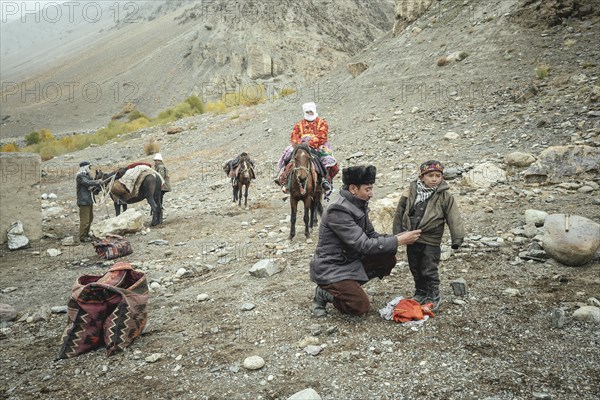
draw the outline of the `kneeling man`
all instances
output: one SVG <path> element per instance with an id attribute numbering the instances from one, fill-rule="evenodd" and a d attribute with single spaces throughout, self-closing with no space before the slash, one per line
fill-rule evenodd
<path id="1" fill-rule="evenodd" d="M 325 306 L 330 301 L 341 313 L 353 315 L 363 315 L 369 310 L 369 298 L 360 286 L 375 277 L 382 278 L 390 273 L 396 262 L 395 255 L 399 245 L 413 244 L 419 237 L 420 230 L 409 231 L 396 235 L 383 235 L 376 233 L 368 215 L 368 201 L 373 197 L 373 187 L 376 177 L 376 166 L 369 165 L 345 168 L 342 172 L 342 186 L 339 198 L 329 206 L 323 215 L 319 230 L 319 239 L 310 266 L 310 277 L 317 285 L 313 305 L 313 315 L 320 317 L 326 315 Z"/>

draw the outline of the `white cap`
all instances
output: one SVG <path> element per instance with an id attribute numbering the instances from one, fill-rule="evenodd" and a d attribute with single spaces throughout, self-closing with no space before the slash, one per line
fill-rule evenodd
<path id="1" fill-rule="evenodd" d="M 160 153 L 156 153 L 153 159 L 153 160 L 157 161 L 155 160 L 163 161 L 162 155 Z"/>

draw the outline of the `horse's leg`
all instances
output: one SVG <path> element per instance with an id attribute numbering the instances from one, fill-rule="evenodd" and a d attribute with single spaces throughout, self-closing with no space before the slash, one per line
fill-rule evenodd
<path id="1" fill-rule="evenodd" d="M 298 201 L 294 196 L 290 196 L 291 213 L 290 226 L 290 234 L 289 238 L 291 241 L 294 237 L 296 232 L 295 231 L 295 227 L 297 212 L 297 205 Z"/>
<path id="2" fill-rule="evenodd" d="M 120 204 L 118 202 L 114 202 L 114 205 L 116 216 L 119 216 L 121 208 Z"/>
<path id="3" fill-rule="evenodd" d="M 304 205 L 304 214 L 303 218 L 305 226 L 305 236 L 308 240 L 310 234 L 309 229 L 309 223 L 311 210 L 312 200 L 311 202 L 312 199 L 308 194 L 303 201 Z"/>
<path id="4" fill-rule="evenodd" d="M 158 215 L 157 220 L 157 224 L 160 224 L 159 225 L 163 223 L 163 209 L 162 205 L 163 193 L 160 189 L 160 186 L 157 182 L 154 194 L 155 200 L 157 207 L 157 213 Z"/>
<path id="5" fill-rule="evenodd" d="M 238 201 L 237 200 L 238 189 L 237 185 L 232 185 L 233 201 L 234 202 Z"/>
<path id="6" fill-rule="evenodd" d="M 248 192 L 250 183 L 249 181 L 247 184 L 246 182 L 245 189 L 245 195 L 244 193 L 245 201 L 245 208 L 249 207 L 247 205 Z"/>

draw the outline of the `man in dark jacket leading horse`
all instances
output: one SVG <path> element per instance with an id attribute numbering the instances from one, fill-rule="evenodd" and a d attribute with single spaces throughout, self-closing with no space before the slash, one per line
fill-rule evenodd
<path id="1" fill-rule="evenodd" d="M 319 231 L 319 240 L 310 265 L 310 277 L 317 285 L 313 305 L 313 314 L 318 317 L 326 315 L 325 306 L 330 301 L 341 313 L 353 315 L 363 315 L 369 310 L 369 298 L 360 285 L 376 277 L 382 278 L 390 273 L 396 262 L 396 253 L 399 245 L 413 244 L 419 237 L 420 230 L 409 231 L 396 235 L 382 235 L 376 232 L 368 216 L 368 201 L 373 197 L 373 187 L 376 177 L 376 168 L 372 166 L 355 166 L 344 169 L 342 173 L 342 186 L 339 198 L 329 206 L 323 216 Z"/>
<path id="2" fill-rule="evenodd" d="M 92 190 L 95 188 L 99 188 L 101 184 L 101 180 L 92 180 L 90 172 L 90 162 L 86 161 L 82 161 L 79 165 L 79 170 L 76 176 L 76 182 L 77 204 L 79 208 L 80 225 L 79 226 L 79 241 L 82 242 L 91 241 L 89 234 L 90 229 L 93 219 L 93 205 L 94 203 Z"/>

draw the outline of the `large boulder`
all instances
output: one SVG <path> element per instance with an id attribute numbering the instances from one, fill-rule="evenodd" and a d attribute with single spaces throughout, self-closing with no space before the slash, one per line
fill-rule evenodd
<path id="1" fill-rule="evenodd" d="M 568 145 L 570 146 L 555 146 L 547 148 L 539 155 L 538 159 L 535 163 L 531 164 L 524 174 L 524 177 L 527 182 L 545 182 L 556 183 L 564 181 L 566 178 L 589 179 L 593 179 L 597 177 L 600 172 L 600 148 L 588 146 Z"/>
<path id="2" fill-rule="evenodd" d="M 393 193 L 383 198 L 369 203 L 369 216 L 376 231 L 382 234 L 392 234 L 393 222 L 394 217 L 400 197 L 401 193 Z"/>
<path id="3" fill-rule="evenodd" d="M 546 217 L 544 225 L 543 245 L 546 253 L 556 260 L 563 264 L 571 266 L 580 266 L 585 264 L 593 258 L 600 247 L 600 224 L 581 216 L 560 214 L 553 214 Z"/>
<path id="4" fill-rule="evenodd" d="M 513 152 L 505 155 L 505 161 L 507 165 L 517 167 L 527 167 L 534 163 L 536 159 L 533 155 L 529 153 L 517 152 Z"/>
<path id="5" fill-rule="evenodd" d="M 488 188 L 493 185 L 506 182 L 506 172 L 493 163 L 489 162 L 485 162 L 476 166 L 474 169 L 470 170 L 467 174 L 462 174 L 467 184 L 480 188 Z"/>
<path id="6" fill-rule="evenodd" d="M 144 228 L 144 216 L 133 208 L 128 208 L 127 210 L 116 217 L 110 218 L 102 221 L 94 222 L 90 230 L 92 235 L 96 237 L 104 237 L 110 234 L 115 234 L 122 235 L 139 232 Z"/>

